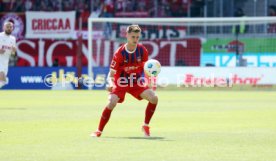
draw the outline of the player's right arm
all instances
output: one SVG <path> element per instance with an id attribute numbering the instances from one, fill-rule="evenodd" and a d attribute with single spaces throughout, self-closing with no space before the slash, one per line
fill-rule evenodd
<path id="1" fill-rule="evenodd" d="M 4 54 L 5 52 L 4 48 L 3 50 L 2 48 L 2 44 L 0 44 L 0 54 Z M 1 37 L 0 36 L 0 38 L 1 38 Z"/>
<path id="2" fill-rule="evenodd" d="M 114 76 L 116 72 L 115 70 L 110 69 L 109 74 L 108 72 L 107 82 L 106 89 L 110 92 L 111 92 L 114 85 Z"/>
<path id="3" fill-rule="evenodd" d="M 119 49 L 115 52 L 110 65 L 110 70 L 107 78 L 107 82 L 106 89 L 111 92 L 114 85 L 115 78 L 114 77 L 115 73 L 120 70 L 120 64 L 121 64 L 123 60 L 121 54 L 120 55 L 120 51 Z"/>
<path id="4" fill-rule="evenodd" d="M 0 54 L 3 54 L 5 52 L 2 48 L 2 44 L 0 44 Z M 0 32 L 0 39 L 2 39 L 2 36 Z"/>

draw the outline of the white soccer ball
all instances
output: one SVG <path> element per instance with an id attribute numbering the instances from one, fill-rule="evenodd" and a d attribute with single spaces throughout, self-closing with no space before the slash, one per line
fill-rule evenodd
<path id="1" fill-rule="evenodd" d="M 144 71 L 147 76 L 156 76 L 160 73 L 161 69 L 161 65 L 159 61 L 154 59 L 151 59 L 147 61 L 144 65 Z"/>

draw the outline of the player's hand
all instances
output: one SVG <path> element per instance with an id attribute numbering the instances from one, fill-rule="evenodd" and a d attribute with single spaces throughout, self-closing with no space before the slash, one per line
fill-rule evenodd
<path id="1" fill-rule="evenodd" d="M 4 54 L 5 52 L 5 50 L 4 49 L 0 49 L 0 54 Z"/>
<path id="2" fill-rule="evenodd" d="M 112 92 L 112 86 L 107 86 L 106 89 L 107 91 Z"/>
<path id="3" fill-rule="evenodd" d="M 108 82 L 107 82 L 106 86 L 106 90 L 110 92 L 112 91 L 113 85 L 112 83 Z"/>
<path id="4" fill-rule="evenodd" d="M 114 83 L 114 78 L 112 78 L 108 77 L 106 81 L 106 90 L 110 92 L 112 92 L 112 90 Z"/>
<path id="5" fill-rule="evenodd" d="M 16 47 L 12 46 L 12 52 L 15 53 L 16 51 Z"/>

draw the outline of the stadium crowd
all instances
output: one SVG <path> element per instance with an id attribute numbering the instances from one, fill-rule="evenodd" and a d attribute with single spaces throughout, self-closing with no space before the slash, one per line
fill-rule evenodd
<path id="1" fill-rule="evenodd" d="M 88 0 L 15 0 L 0 0 L 0 10 L 3 12 L 14 12 L 37 11 L 64 11 L 75 10 L 81 13 L 86 12 L 101 10 L 101 13 L 106 12 L 111 14 L 116 17 L 129 17 L 133 16 L 144 17 L 166 17 L 170 16 L 175 17 L 180 17 L 187 16 L 188 7 L 191 3 L 191 0 L 164 0 L 160 1 L 144 0 L 138 0 L 140 1 L 132 0 L 92 0 L 94 1 Z M 157 9 L 159 11 L 157 15 L 154 11 Z M 131 13 L 127 12 L 133 12 Z"/>
<path id="2" fill-rule="evenodd" d="M 76 11 L 76 15 L 77 19 L 81 18 L 84 28 L 88 27 L 87 26 L 87 21 L 89 17 L 204 17 L 204 6 L 207 5 L 205 0 L 0 0 L 0 13 L 16 12 L 35 11 Z M 224 15 L 227 17 L 231 16 L 240 17 L 233 12 L 238 9 L 242 10 L 241 3 L 236 3 L 241 1 L 234 0 L 235 6 L 237 8 L 231 10 L 232 13 Z M 276 16 L 276 5 L 268 5 L 267 16 Z M 271 33 L 276 33 L 276 28 L 275 24 L 270 24 L 268 27 L 268 31 Z M 216 6 L 215 8 L 210 8 L 208 11 L 215 10 Z M 246 12 L 242 15 L 247 16 Z M 215 17 L 219 15 L 213 15 Z M 208 3 L 212 1 L 210 0 Z"/>
<path id="3" fill-rule="evenodd" d="M 204 0 L 0 0 L 0 12 L 14 12 L 37 11 L 69 11 L 73 10 L 77 11 L 79 17 L 82 13 L 83 16 L 92 15 L 95 17 L 105 17 L 107 12 L 109 16 L 118 17 L 190 17 L 204 17 L 204 8 L 206 1 Z M 268 6 L 268 16 L 275 16 L 276 10 L 276 6 L 272 4 Z M 233 7 L 240 8 L 242 3 L 238 3 L 234 0 L 235 6 Z M 209 3 L 212 1 L 210 0 L 207 2 Z"/>

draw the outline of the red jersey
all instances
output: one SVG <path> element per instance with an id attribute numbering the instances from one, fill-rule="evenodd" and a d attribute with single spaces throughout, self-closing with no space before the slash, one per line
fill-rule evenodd
<path id="1" fill-rule="evenodd" d="M 133 53 L 129 53 L 126 49 L 126 44 L 125 44 L 120 47 L 117 50 L 114 54 L 110 66 L 111 69 L 116 70 L 116 72 L 114 76 L 115 83 L 121 77 L 125 77 L 127 80 L 132 74 L 134 77 L 133 82 L 134 82 L 143 75 L 143 67 L 144 63 L 148 60 L 148 52 L 146 48 L 141 44 L 137 44 L 137 48 L 136 49 Z"/>

